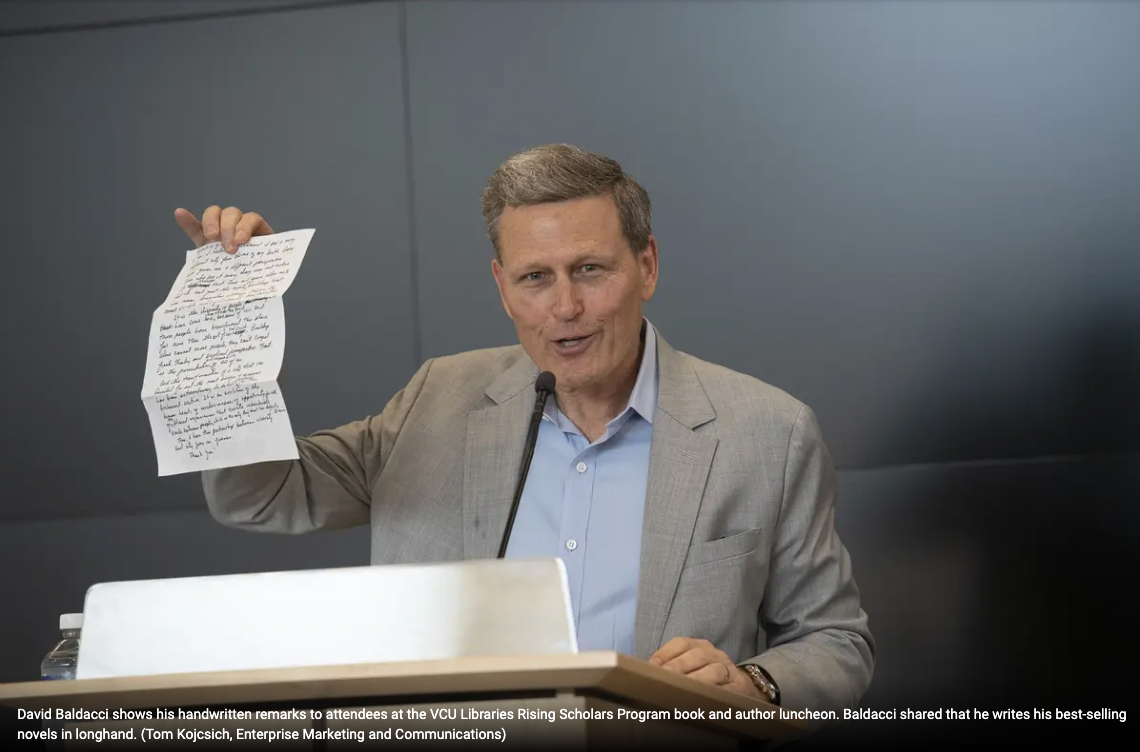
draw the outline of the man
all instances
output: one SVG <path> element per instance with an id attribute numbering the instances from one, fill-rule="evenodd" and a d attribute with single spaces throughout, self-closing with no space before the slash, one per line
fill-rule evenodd
<path id="1" fill-rule="evenodd" d="M 834 471 L 811 409 L 769 384 L 673 350 L 641 313 L 658 279 L 658 249 L 650 227 L 650 198 L 613 160 L 563 144 L 518 153 L 499 166 L 483 193 L 483 214 L 495 255 L 491 266 L 504 308 L 516 327 L 520 345 L 474 351 L 427 361 L 379 415 L 297 439 L 300 458 L 202 473 L 211 514 L 227 526 L 293 534 L 371 523 L 373 564 L 493 558 L 504 532 L 540 371 L 556 376 L 555 396 L 548 401 L 506 556 L 559 556 L 566 562 L 581 649 L 616 649 L 704 682 L 793 709 L 838 710 L 856 706 L 871 681 L 875 650 L 846 551 L 833 528 Z M 274 232 L 260 215 L 212 206 L 198 219 L 180 208 L 175 219 L 197 245 L 220 240 L 229 253 L 255 236 Z"/>

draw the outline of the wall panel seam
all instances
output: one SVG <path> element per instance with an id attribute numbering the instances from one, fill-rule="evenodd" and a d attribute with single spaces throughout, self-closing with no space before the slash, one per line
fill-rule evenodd
<path id="1" fill-rule="evenodd" d="M 312 2 L 270 7 L 256 7 L 155 16 L 117 19 L 104 21 L 92 21 L 81 23 L 68 23 L 9 29 L 0 29 L 0 38 L 26 37 L 144 26 L 216 19 L 229 19 L 246 16 L 275 14 L 385 2 L 392 2 L 396 0 L 313 0 Z"/>
<path id="2" fill-rule="evenodd" d="M 408 40 L 407 15 L 407 0 L 402 0 L 399 4 L 399 37 L 400 43 L 403 122 L 404 133 L 406 206 L 408 214 L 409 270 L 410 279 L 411 329 L 413 348 L 413 358 L 412 371 L 417 370 L 423 361 L 423 347 L 420 302 L 420 285 L 418 265 L 418 243 L 415 181 L 411 102 L 410 58 Z"/>

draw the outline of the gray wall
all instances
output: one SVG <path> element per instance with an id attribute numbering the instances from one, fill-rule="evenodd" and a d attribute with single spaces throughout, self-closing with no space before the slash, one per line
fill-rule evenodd
<path id="1" fill-rule="evenodd" d="M 377 412 L 425 357 L 514 341 L 493 287 L 477 199 L 485 179 L 503 158 L 530 145 L 563 140 L 611 154 L 644 183 L 653 198 L 663 280 L 647 312 L 673 346 L 777 384 L 815 407 L 841 472 L 838 518 L 881 650 L 868 707 L 1120 707 L 1130 681 L 1117 656 L 1136 596 L 1125 574 L 1135 565 L 1140 493 L 1140 253 L 1140 4 L 1113 2 L 364 2 L 0 3 L 0 171 L 6 182 L 0 213 L 7 273 L 0 318 L 6 364 L 0 402 L 7 440 L 0 458 L 7 487 L 0 504 L 0 681 L 33 679 L 61 612 L 77 609 L 94 581 L 366 564 L 366 530 L 289 539 L 223 530 L 207 516 L 196 476 L 159 477 L 140 393 L 150 315 L 169 289 L 187 244 L 171 217 L 175 206 L 233 205 L 262 212 L 276 229 L 317 228 L 304 268 L 286 296 L 288 340 L 281 380 L 295 430 L 305 433 Z M 814 743 L 886 734 L 883 725 L 849 724 Z M 1057 690 L 1058 670 L 1079 678 L 1079 699 Z"/>

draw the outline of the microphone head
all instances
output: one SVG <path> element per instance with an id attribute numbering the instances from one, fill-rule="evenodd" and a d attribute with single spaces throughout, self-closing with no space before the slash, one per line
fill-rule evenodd
<path id="1" fill-rule="evenodd" d="M 555 377 L 553 373 L 549 371 L 544 371 L 538 375 L 535 384 L 535 389 L 537 393 L 553 393 L 555 386 Z"/>

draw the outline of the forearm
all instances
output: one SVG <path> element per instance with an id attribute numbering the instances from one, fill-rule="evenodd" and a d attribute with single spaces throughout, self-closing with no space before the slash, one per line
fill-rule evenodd
<path id="1" fill-rule="evenodd" d="M 203 472 L 202 481 L 208 508 L 214 518 L 226 526 L 262 532 L 296 534 L 345 528 L 367 523 L 370 513 L 370 500 L 367 490 L 340 461 L 322 449 L 320 438 L 297 438 L 299 460 L 268 462 Z"/>
<path id="2" fill-rule="evenodd" d="M 371 515 L 371 491 L 423 387 L 432 361 L 428 361 L 417 372 L 408 385 L 394 396 L 379 415 L 296 439 L 300 459 L 255 464 L 202 473 L 203 488 L 211 514 L 226 526 L 260 531 L 293 534 L 345 528 L 369 523 Z"/>
<path id="3" fill-rule="evenodd" d="M 758 656 L 752 660 L 769 672 L 780 690 L 782 706 L 790 709 L 833 710 L 841 717 L 843 708 L 856 708 L 871 681 L 876 647 L 853 573 L 850 556 L 834 527 L 835 472 L 813 413 L 805 407 L 793 427 L 785 478 L 784 502 L 772 554 L 774 560 L 759 618 L 767 642 L 757 646 Z"/>

